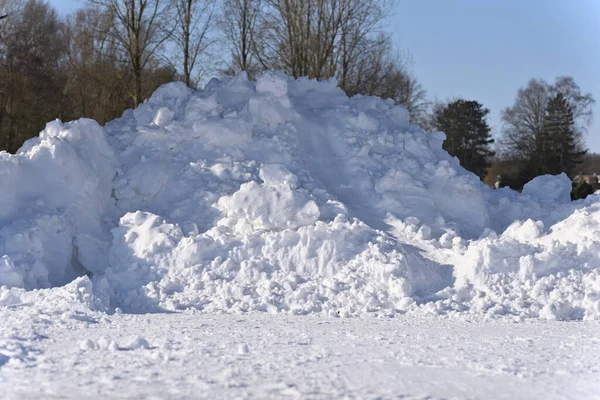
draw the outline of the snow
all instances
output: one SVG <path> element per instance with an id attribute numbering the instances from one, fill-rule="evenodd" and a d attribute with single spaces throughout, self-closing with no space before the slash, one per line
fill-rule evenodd
<path id="1" fill-rule="evenodd" d="M 92 249 L 95 242 L 106 239 L 106 231 L 102 219 L 111 201 L 112 180 L 115 175 L 115 162 L 113 150 L 108 144 L 103 129 L 94 121 L 84 119 L 63 125 L 59 120 L 49 123 L 39 137 L 29 140 L 15 156 L 0 152 L 0 251 L 2 255 L 0 285 L 33 289 L 64 285 L 83 273 L 75 256 L 79 252 L 78 243 L 83 242 L 86 249 Z M 87 258 L 93 255 L 81 254 Z"/>
<path id="2" fill-rule="evenodd" d="M 524 397 L 540 397 L 547 388 L 551 398 L 599 393 L 591 378 L 599 369 L 588 350 L 576 364 L 562 334 L 584 349 L 593 348 L 600 318 L 600 196 L 570 202 L 570 181 L 565 175 L 536 177 L 520 192 L 486 187 L 442 149 L 443 132 L 426 133 L 410 122 L 407 110 L 389 100 L 363 96 L 347 97 L 333 80 L 292 79 L 279 72 L 266 72 L 253 83 L 244 74 L 225 80 L 212 79 L 203 90 L 193 91 L 181 83 L 164 84 L 146 103 L 101 127 L 95 121 L 51 122 L 39 136 L 26 142 L 16 156 L 0 152 L 0 322 L 0 393 L 8 397 L 77 393 L 94 384 L 91 375 L 118 381 L 120 376 L 156 381 L 143 390 L 185 398 L 201 392 L 212 396 L 387 397 L 393 396 L 502 398 L 496 387 L 527 387 Z M 206 334 L 196 330 L 209 323 L 217 350 L 194 384 L 179 363 L 164 377 L 160 369 L 172 362 L 200 362 Z M 271 379 L 269 373 L 289 360 L 270 351 L 263 340 L 272 330 L 278 332 L 273 340 L 292 337 L 279 349 L 294 361 L 302 356 L 293 349 L 318 343 L 295 368 L 305 372 L 296 376 L 290 367 Z M 524 344 L 536 339 L 538 330 L 549 333 L 538 346 L 519 347 L 505 336 L 523 335 Z M 356 370 L 343 366 L 363 364 L 371 384 L 357 384 Z M 59 371 L 73 367 L 85 382 L 80 387 Z M 315 386 L 311 368 L 330 372 L 325 384 Z M 104 395 L 113 396 L 134 386 L 115 381 Z M 347 340 L 321 330 L 323 324 L 351 333 Z M 55 382 L 35 389 L 21 384 L 32 379 Z M 422 386 L 442 371 L 444 385 Z M 140 375 L 130 374 L 146 361 L 152 366 Z M 583 386 L 572 387 L 567 380 L 581 376 Z M 498 337 L 507 348 L 489 348 Z M 178 387 L 181 392 L 171 393 L 160 382 Z M 473 392 L 463 387 L 477 376 Z M 475 340 L 469 345 L 453 337 L 461 336 Z M 177 330 L 168 333 L 162 325 L 173 324 Z M 322 352 L 343 354 L 334 360 Z M 250 370 L 265 369 L 253 379 Z M 513 350 L 524 356 L 515 362 Z M 173 335 L 171 343 L 157 343 Z M 266 363 L 257 365 L 256 353 Z M 116 368 L 113 378 L 105 371 Z"/>
<path id="3" fill-rule="evenodd" d="M 224 196 L 219 199 L 218 206 L 227 218 L 240 220 L 250 225 L 252 230 L 296 229 L 302 226 L 314 225 L 318 221 L 320 214 L 319 208 L 315 201 L 311 199 L 310 195 L 296 189 L 295 184 L 297 178 L 282 166 L 268 164 L 260 168 L 259 177 L 264 181 L 261 185 L 254 181 L 242 184 L 239 190 L 231 196 Z"/>
<path id="4" fill-rule="evenodd" d="M 25 338 L 0 341 L 0 354 L 9 354 L 10 360 L 0 368 L 0 390 L 3 399 L 153 398 L 166 399 L 258 398 L 263 399 L 299 398 L 322 399 L 340 398 L 475 399 L 597 399 L 600 394 L 598 350 L 600 343 L 600 326 L 592 322 L 567 323 L 537 320 L 518 324 L 502 320 L 480 322 L 418 316 L 399 316 L 395 318 L 332 318 L 317 316 L 275 316 L 267 314 L 221 315 L 186 312 L 173 314 L 152 314 L 94 315 L 91 321 L 83 321 L 72 318 L 54 318 L 54 323 L 37 322 Z M 13 308 L 10 319 L 20 312 Z"/>

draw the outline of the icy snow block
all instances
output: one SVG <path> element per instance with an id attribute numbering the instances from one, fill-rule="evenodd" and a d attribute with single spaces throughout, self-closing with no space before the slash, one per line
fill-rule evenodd
<path id="1" fill-rule="evenodd" d="M 153 122 L 156 125 L 162 127 L 166 126 L 172 121 L 174 116 L 174 112 L 165 107 L 160 107 L 162 108 L 159 108 L 155 115 Z"/>
<path id="2" fill-rule="evenodd" d="M 203 91 L 207 91 L 216 89 L 222 86 L 222 81 L 217 78 L 211 78 L 208 83 L 204 86 Z"/>
<path id="3" fill-rule="evenodd" d="M 198 121 L 193 124 L 192 128 L 197 138 L 203 140 L 213 146 L 224 148 L 228 148 L 245 144 L 251 140 L 252 132 L 252 125 L 242 120 L 236 119 L 230 119 L 223 121 L 216 121 L 212 120 L 202 121 Z"/>
<path id="4" fill-rule="evenodd" d="M 149 101 L 151 103 L 157 103 L 163 101 L 167 99 L 181 99 L 186 98 L 193 93 L 192 89 L 186 86 L 186 84 L 182 82 L 172 82 L 165 84 L 161 85 L 152 95 Z"/>
<path id="5" fill-rule="evenodd" d="M 304 193 L 293 189 L 286 185 L 279 185 L 259 184 L 255 182 L 250 182 L 242 185 L 239 190 L 231 196 L 222 197 L 218 202 L 219 208 L 225 212 L 228 217 L 244 219 L 256 229 L 295 229 L 303 226 L 315 224 L 320 215 L 319 206 Z"/>
<path id="6" fill-rule="evenodd" d="M 565 173 L 561 173 L 560 175 L 545 175 L 536 177 L 523 186 L 522 194 L 528 196 L 541 204 L 556 204 L 567 203 L 571 201 L 570 196 L 572 185 L 571 181 Z"/>
<path id="7" fill-rule="evenodd" d="M 259 176 L 265 184 L 272 185 L 287 185 L 293 188 L 297 188 L 297 177 L 281 164 L 266 164 L 260 169 Z"/>
<path id="8" fill-rule="evenodd" d="M 258 79 L 256 85 L 256 90 L 258 93 L 269 94 L 273 95 L 275 97 L 281 97 L 287 94 L 288 90 L 288 84 L 287 82 L 288 78 L 283 72 L 269 71 L 265 71 Z"/>
<path id="9" fill-rule="evenodd" d="M 12 261 L 9 257 L 5 255 L 0 258 L 0 286 L 17 287 L 24 287 L 24 280 L 22 272 L 17 269 Z"/>
<path id="10" fill-rule="evenodd" d="M 520 242 L 525 243 L 530 243 L 539 238 L 543 234 L 544 230 L 544 225 L 542 221 L 534 221 L 530 219 L 523 222 L 519 221 L 513 222 L 502 234 L 501 238 L 507 240 L 513 239 Z"/>
<path id="11" fill-rule="evenodd" d="M 392 108 L 389 113 L 392 120 L 397 124 L 401 126 L 407 126 L 410 121 L 410 115 L 408 110 L 405 106 L 397 105 Z"/>

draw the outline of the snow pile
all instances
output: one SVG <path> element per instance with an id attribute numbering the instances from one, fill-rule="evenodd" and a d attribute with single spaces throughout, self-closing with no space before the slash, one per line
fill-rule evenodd
<path id="1" fill-rule="evenodd" d="M 112 231 L 115 236 L 110 254 L 111 266 L 105 273 L 113 302 L 124 310 L 137 312 L 156 311 L 158 307 L 169 309 L 183 309 L 192 307 L 209 311 L 232 311 L 239 312 L 257 310 L 270 312 L 285 311 L 302 314 L 316 312 L 323 312 L 334 315 L 353 315 L 368 311 L 404 309 L 414 301 L 411 296 L 428 295 L 450 284 L 451 270 L 404 251 L 395 241 L 357 221 L 351 222 L 341 216 L 328 223 L 320 221 L 297 229 L 255 230 L 239 220 L 227 220 L 232 226 L 221 225 L 199 235 L 184 236 L 180 228 L 153 214 L 138 212 L 126 214 L 121 220 L 119 228 Z M 240 221 L 243 225 L 243 232 L 236 232 Z"/>
<path id="2" fill-rule="evenodd" d="M 239 219 L 250 225 L 252 230 L 264 229 L 268 230 L 289 228 L 296 229 L 302 226 L 312 225 L 319 219 L 320 213 L 318 205 L 311 199 L 309 194 L 296 190 L 297 178 L 282 166 L 275 164 L 266 164 L 260 170 L 259 177 L 264 183 L 260 184 L 255 181 L 242 184 L 239 190 L 232 195 L 221 197 L 218 203 L 219 207 L 228 218 Z"/>
<path id="3" fill-rule="evenodd" d="M 30 289 L 64 285 L 85 272 L 79 262 L 78 253 L 80 247 L 84 254 L 103 234 L 102 217 L 111 202 L 112 180 L 115 174 L 115 161 L 102 129 L 95 121 L 82 119 L 65 125 L 57 121 L 48 124 L 39 137 L 28 141 L 15 156 L 0 152 L 0 285 Z"/>
<path id="4" fill-rule="evenodd" d="M 502 314 L 515 314 L 524 317 L 540 317 L 548 319 L 600 319 L 600 254 L 599 250 L 600 228 L 600 206 L 597 204 L 578 210 L 564 220 L 554 225 L 546 232 L 541 221 L 528 220 L 524 222 L 517 221 L 510 226 L 498 237 L 493 236 L 470 244 L 465 252 L 455 260 L 456 289 L 449 290 L 451 301 L 468 304 L 472 311 Z"/>
<path id="5" fill-rule="evenodd" d="M 62 125 L 56 121 L 15 156 L 0 154 L 0 202 L 5 205 L 0 214 L 0 283 L 4 286 L 31 289 L 63 285 L 78 276 L 89 275 L 93 296 L 88 305 L 94 309 L 139 312 L 193 308 L 210 312 L 258 311 L 342 315 L 406 312 L 465 313 L 565 319 L 600 319 L 597 252 L 599 248 L 597 197 L 573 204 L 569 200 L 570 182 L 565 176 L 536 178 L 521 193 L 488 188 L 441 149 L 443 133 L 426 133 L 410 123 L 407 109 L 380 98 L 357 96 L 350 99 L 331 81 L 297 80 L 270 71 L 251 83 L 243 74 L 225 81 L 211 80 L 202 91 L 192 91 L 179 82 L 163 86 L 148 101 L 102 128 L 87 120 Z M 26 292 L 4 288 L 0 304 L 10 304 Z"/>

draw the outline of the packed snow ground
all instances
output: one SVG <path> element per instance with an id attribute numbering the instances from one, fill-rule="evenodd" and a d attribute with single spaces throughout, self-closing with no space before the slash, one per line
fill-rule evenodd
<path id="1" fill-rule="evenodd" d="M 0 152 L 0 346 L 0 390 L 18 384 L 16 371 L 23 362 L 35 375 L 69 357 L 99 348 L 121 349 L 123 339 L 99 343 L 89 328 L 98 325 L 98 333 L 123 323 L 123 329 L 133 331 L 145 312 L 151 326 L 172 318 L 191 329 L 219 314 L 267 313 L 256 318 L 267 328 L 278 329 L 295 318 L 267 314 L 311 315 L 297 319 L 310 330 L 330 317 L 351 317 L 352 322 L 334 322 L 364 335 L 368 325 L 385 327 L 362 316 L 390 317 L 398 330 L 413 329 L 413 321 L 427 321 L 435 332 L 460 321 L 477 321 L 470 334 L 485 335 L 497 319 L 502 329 L 539 326 L 577 337 L 584 330 L 595 332 L 600 315 L 600 197 L 595 195 L 574 203 L 569 200 L 570 182 L 566 175 L 537 177 L 519 193 L 507 189 L 491 190 L 442 150 L 443 133 L 426 133 L 410 123 L 407 110 L 375 97 L 346 97 L 333 81 L 295 80 L 271 71 L 251 83 L 243 74 L 225 81 L 211 80 L 203 90 L 193 91 L 178 82 L 160 87 L 146 103 L 102 127 L 90 120 L 50 123 L 38 138 L 30 139 L 15 156 Z M 72 338 L 90 335 L 90 341 L 71 348 L 61 339 L 70 325 L 54 321 L 81 321 Z M 564 367 L 568 374 L 599 373 L 591 360 L 582 369 Z M 370 393 L 342 385 L 349 393 L 361 397 Z M 222 317 L 225 326 L 235 326 L 236 316 Z M 499 350 L 494 356 L 499 363 L 510 355 Z M 147 330 L 154 337 L 164 332 L 158 326 Z M 567 324 L 548 324 L 545 320 L 580 321 Z M 547 342 L 548 350 L 561 342 L 555 337 Z M 554 348 L 547 357 L 559 357 L 564 353 Z M 449 359 L 461 363 L 458 349 Z M 272 395 L 260 390 L 241 394 Z M 531 346 L 528 358 L 541 350 Z M 529 358 L 524 368 L 537 368 Z M 257 347 L 258 335 L 247 346 Z M 563 370 L 552 365 L 550 375 Z"/>
<path id="2" fill-rule="evenodd" d="M 320 316 L 294 316 L 261 314 L 219 315 L 185 312 L 176 314 L 116 315 L 97 315 L 90 319 L 46 317 L 56 321 L 50 326 L 40 320 L 27 339 L 27 353 L 0 369 L 0 392 L 3 400 L 36 399 L 97 399 L 118 398 L 171 399 L 221 399 L 244 398 L 269 399 L 508 399 L 600 399 L 600 364 L 597 356 L 600 345 L 600 325 L 589 322 L 567 323 L 552 321 L 531 321 L 518 324 L 505 321 L 469 322 L 436 317 L 400 316 L 393 318 L 357 318 L 337 319 Z"/>

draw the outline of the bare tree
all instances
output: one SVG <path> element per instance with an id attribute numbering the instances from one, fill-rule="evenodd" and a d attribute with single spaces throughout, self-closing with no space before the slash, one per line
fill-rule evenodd
<path id="1" fill-rule="evenodd" d="M 121 114 L 123 109 L 131 107 L 129 94 L 122 84 L 120 77 L 123 73 L 119 60 L 120 50 L 117 44 L 112 41 L 110 35 L 110 29 L 114 22 L 111 14 L 107 13 L 96 7 L 90 6 L 79 10 L 66 20 L 67 56 L 67 64 L 69 80 L 64 90 L 68 97 L 73 118 L 83 116 L 94 119 L 101 123 L 117 117 Z"/>
<path id="2" fill-rule="evenodd" d="M 260 22 L 261 42 L 254 41 L 255 53 L 259 61 L 264 68 L 281 68 L 295 77 L 306 76 L 317 78 L 331 77 L 336 73 L 335 54 L 338 45 L 341 26 L 345 16 L 351 0 L 266 0 L 266 7 L 263 11 L 263 17 Z"/>
<path id="3" fill-rule="evenodd" d="M 424 119 L 429 104 L 426 99 L 426 92 L 409 70 L 410 58 L 408 54 L 394 51 L 390 38 L 385 33 L 381 33 L 374 39 L 367 38 L 363 39 L 356 49 L 358 55 L 346 70 L 345 85 L 344 89 L 348 95 L 362 94 L 378 96 L 384 98 L 391 98 L 398 104 L 405 106 L 411 114 L 412 121 L 418 123 Z"/>
<path id="4" fill-rule="evenodd" d="M 543 132 L 544 116 L 549 97 L 550 86 L 543 80 L 531 79 L 526 88 L 519 89 L 515 102 L 512 107 L 508 107 L 502 111 L 502 118 L 504 125 L 504 135 L 503 144 L 508 152 L 517 156 L 524 156 L 528 154 L 536 152 L 541 144 Z"/>
<path id="5" fill-rule="evenodd" d="M 590 94 L 582 94 L 580 89 L 571 77 L 559 77 L 552 86 L 543 80 L 532 79 L 525 88 L 520 89 L 513 105 L 502 111 L 503 129 L 503 144 L 505 156 L 510 156 L 525 161 L 527 171 L 522 173 L 525 182 L 535 176 L 548 172 L 548 166 L 553 158 L 556 151 L 556 138 L 552 134 L 547 125 L 550 102 L 560 94 L 560 97 L 565 99 L 573 124 L 572 138 L 569 139 L 576 149 L 584 149 L 583 134 L 591 122 L 594 99 Z"/>
<path id="6" fill-rule="evenodd" d="M 380 24 L 384 17 L 384 10 L 389 9 L 390 3 L 385 0 L 358 0 L 349 3 L 341 23 L 340 33 L 339 48 L 337 52 L 338 76 L 338 80 L 341 88 L 345 90 L 353 65 L 356 64 L 361 57 L 361 48 L 369 39 L 373 34 L 380 31 Z"/>
<path id="7" fill-rule="evenodd" d="M 557 78 L 553 86 L 550 87 L 552 97 L 559 93 L 565 97 L 571 107 L 576 124 L 576 127 L 581 134 L 586 133 L 593 120 L 593 114 L 592 107 L 596 103 L 591 93 L 582 93 L 580 88 L 575 82 L 573 77 L 567 76 L 562 76 Z"/>
<path id="8" fill-rule="evenodd" d="M 170 4 L 164 0 L 90 0 L 92 4 L 96 4 L 102 6 L 106 12 L 113 16 L 115 22 L 109 32 L 112 39 L 122 50 L 132 77 L 132 86 L 126 76 L 122 76 L 122 80 L 129 88 L 134 107 L 141 103 L 143 87 L 143 71 L 156 55 L 157 52 L 170 36 L 174 28 L 174 24 L 168 25 L 170 17 Z"/>
<path id="9" fill-rule="evenodd" d="M 3 81 L 0 81 L 0 150 L 4 149 L 8 134 L 3 131 L 3 122 L 7 112 L 7 104 L 9 100 L 9 97 L 7 81 L 9 76 L 8 66 L 9 50 L 7 44 L 2 39 L 8 30 L 8 24 L 9 20 L 6 19 L 9 13 L 14 13 L 17 7 L 15 1 L 7 0 L 0 0 L 0 15 L 2 15 L 2 19 L 0 21 L 0 77 Z"/>
<path id="10" fill-rule="evenodd" d="M 8 17 L 1 20 L 0 29 L 0 150 L 16 151 L 26 139 L 37 135 L 47 121 L 57 118 L 68 120 L 84 117 L 90 117 L 102 122 L 118 117 L 126 109 L 134 106 L 133 85 L 123 85 L 134 81 L 128 54 L 120 42 L 115 40 L 114 31 L 119 25 L 115 14 L 105 7 L 92 5 L 63 20 L 52 6 L 43 0 L 0 0 L 1 13 L 7 13 Z M 140 100 L 154 91 L 159 84 L 174 80 L 176 74 L 173 68 L 167 67 L 151 51 L 142 54 L 142 79 L 137 93 Z M 142 18 L 142 25 L 147 27 L 147 20 Z M 147 29 L 141 31 L 143 42 L 147 41 L 143 36 Z"/>
<path id="11" fill-rule="evenodd" d="M 240 70 L 282 69 L 295 77 L 305 76 L 318 79 L 336 77 L 340 86 L 349 96 L 360 93 L 390 98 L 408 108 L 415 121 L 419 121 L 424 114 L 428 105 L 425 92 L 408 67 L 410 59 L 407 55 L 394 50 L 389 36 L 380 30 L 386 9 L 392 4 L 387 0 L 262 0 L 224 0 L 225 35 L 233 48 L 233 61 L 228 73 L 233 73 Z"/>
<path id="12" fill-rule="evenodd" d="M 259 68 L 258 62 L 253 51 L 257 46 L 255 43 L 255 36 L 257 31 L 259 17 L 262 5 L 260 0 L 224 0 L 221 25 L 225 36 L 228 41 L 231 48 L 231 52 L 232 60 L 225 74 L 234 74 L 240 71 L 246 71 L 250 77 L 256 74 Z"/>
<path id="13" fill-rule="evenodd" d="M 15 152 L 25 140 L 39 132 L 46 122 L 63 114 L 63 98 L 60 94 L 65 78 L 60 69 L 64 59 L 64 38 L 62 32 L 62 25 L 55 10 L 45 2 L 38 0 L 29 0 L 22 3 L 17 3 L 11 11 L 11 17 L 5 19 L 2 27 L 3 35 L 0 44 L 0 148 Z"/>
<path id="14" fill-rule="evenodd" d="M 583 158 L 583 163 L 578 167 L 577 173 L 583 174 L 594 175 L 600 175 L 600 154 L 594 153 L 587 153 Z"/>
<path id="15" fill-rule="evenodd" d="M 295 76 L 307 76 L 313 78 L 325 78 L 336 76 L 342 89 L 346 90 L 346 82 L 351 71 L 361 56 L 361 47 L 380 31 L 385 11 L 391 3 L 387 0 L 267 0 L 258 25 L 261 37 L 260 43 L 254 42 L 256 56 L 264 68 L 280 68 Z"/>
<path id="16" fill-rule="evenodd" d="M 178 46 L 182 56 L 182 67 L 183 79 L 187 86 L 191 87 L 195 86 L 193 74 L 198 67 L 197 63 L 201 55 L 206 53 L 210 46 L 217 41 L 209 35 L 215 26 L 217 19 L 215 15 L 215 0 L 174 0 L 177 17 L 178 25 L 173 35 L 174 41 Z"/>
<path id="17" fill-rule="evenodd" d="M 17 1 L 15 0 L 0 0 L 0 34 L 1 32 L 1 24 L 9 15 L 13 13 L 17 6 Z"/>

